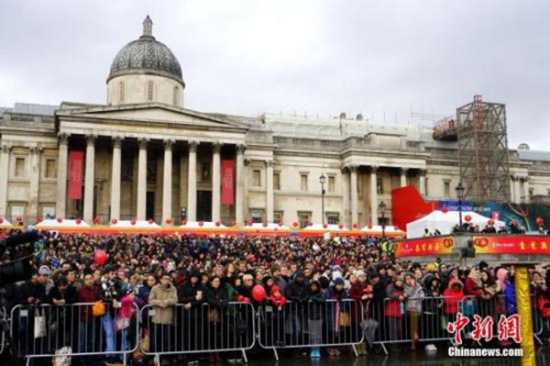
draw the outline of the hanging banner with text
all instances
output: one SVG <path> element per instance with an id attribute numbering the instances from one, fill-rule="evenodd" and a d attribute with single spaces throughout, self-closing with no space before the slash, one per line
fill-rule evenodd
<path id="1" fill-rule="evenodd" d="M 226 205 L 230 205 L 234 204 L 234 165 L 235 165 L 233 160 L 223 160 L 222 163 L 222 204 Z"/>
<path id="2" fill-rule="evenodd" d="M 416 239 L 401 241 L 396 244 L 395 256 L 397 257 L 418 256 L 451 254 L 453 249 L 454 242 L 452 236 L 443 236 L 439 237 L 432 237 Z"/>
<path id="3" fill-rule="evenodd" d="M 79 200 L 82 199 L 82 189 L 83 173 L 84 151 L 71 151 L 69 157 L 69 174 L 68 191 L 69 199 Z"/>
<path id="4" fill-rule="evenodd" d="M 542 254 L 546 255 L 549 254 L 550 242 L 550 237 L 546 236 L 503 236 L 473 236 L 473 242 L 476 254 Z"/>

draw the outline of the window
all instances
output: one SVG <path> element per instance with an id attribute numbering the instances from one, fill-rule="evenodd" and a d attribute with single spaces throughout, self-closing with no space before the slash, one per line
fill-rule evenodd
<path id="1" fill-rule="evenodd" d="M 300 179 L 301 185 L 301 191 L 307 191 L 308 189 L 308 183 L 307 178 L 308 178 L 307 174 L 301 174 L 301 181 Z"/>
<path id="2" fill-rule="evenodd" d="M 252 210 L 251 212 L 252 222 L 255 223 L 262 223 L 263 214 L 263 210 Z"/>
<path id="3" fill-rule="evenodd" d="M 47 159 L 46 161 L 45 174 L 45 178 L 56 178 L 56 161 L 52 159 Z"/>
<path id="4" fill-rule="evenodd" d="M 204 182 L 209 182 L 211 178 L 210 170 L 211 171 L 209 163 L 204 162 L 204 163 L 201 164 L 202 168 L 201 175 L 201 181 Z"/>
<path id="5" fill-rule="evenodd" d="M 429 196 L 429 191 L 428 189 L 429 185 L 429 181 L 427 177 L 425 177 L 424 180 L 424 184 L 425 196 Z M 422 179 L 421 177 L 420 179 Z"/>
<path id="6" fill-rule="evenodd" d="M 125 85 L 123 81 L 119 82 L 119 101 L 120 103 L 124 102 L 125 98 Z"/>
<path id="7" fill-rule="evenodd" d="M 383 179 L 381 178 L 377 178 L 377 192 L 378 194 L 382 194 L 384 193 L 383 188 Z"/>
<path id="8" fill-rule="evenodd" d="M 26 176 L 25 167 L 25 158 L 19 157 L 15 159 L 15 177 L 24 177 Z"/>
<path id="9" fill-rule="evenodd" d="M 339 219 L 339 214 L 337 213 L 326 213 L 326 222 L 330 225 L 335 225 L 339 224 L 340 220 Z"/>
<path id="10" fill-rule="evenodd" d="M 450 181 L 444 181 L 444 197 L 446 198 L 450 198 Z"/>
<path id="11" fill-rule="evenodd" d="M 174 87 L 174 98 L 173 103 L 175 106 L 179 106 L 179 89 L 176 85 L 176 87 Z"/>
<path id="12" fill-rule="evenodd" d="M 534 195 L 534 188 L 529 188 L 529 198 L 532 199 Z"/>
<path id="13" fill-rule="evenodd" d="M 328 192 L 335 192 L 335 177 L 333 176 L 329 176 L 328 179 Z"/>
<path id="14" fill-rule="evenodd" d="M 280 173 L 276 172 L 278 173 L 274 173 L 273 178 L 273 184 L 274 190 L 280 190 Z"/>
<path id="15" fill-rule="evenodd" d="M 284 211 L 274 211 L 274 222 L 277 223 L 281 222 L 282 224 L 284 221 Z"/>
<path id="16" fill-rule="evenodd" d="M 259 170 L 253 170 L 253 187 L 261 187 L 261 171 Z"/>
<path id="17" fill-rule="evenodd" d="M 147 94 L 147 100 L 149 101 L 153 101 L 153 93 L 154 83 L 153 81 L 149 81 L 148 83 Z"/>
<path id="18" fill-rule="evenodd" d="M 298 212 L 298 217 L 300 228 L 304 228 L 307 227 L 311 217 L 311 212 Z"/>

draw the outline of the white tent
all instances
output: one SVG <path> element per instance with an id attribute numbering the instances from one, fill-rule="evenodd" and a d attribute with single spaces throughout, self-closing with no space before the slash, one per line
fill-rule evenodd
<path id="1" fill-rule="evenodd" d="M 432 233 L 437 229 L 441 232 L 442 235 L 447 235 L 452 233 L 453 229 L 459 222 L 459 211 L 449 211 L 445 213 L 438 210 L 434 210 L 429 214 L 417 220 L 407 224 L 407 238 L 418 238 L 423 236 L 426 228 Z M 490 218 L 471 211 L 462 211 L 462 219 L 463 223 L 467 222 L 465 218 L 469 215 L 471 219 L 470 223 L 479 226 L 481 230 L 488 226 L 488 221 Z M 503 221 L 494 220 L 494 225 L 498 231 L 498 229 L 506 225 Z"/>
<path id="2" fill-rule="evenodd" d="M 160 228 L 160 226 L 154 222 L 149 223 L 149 221 L 143 220 L 136 220 L 135 224 L 133 226 L 131 220 L 121 220 L 116 222 L 116 224 L 110 224 L 110 227 L 115 228 Z"/>
<path id="3" fill-rule="evenodd" d="M 349 231 L 349 229 L 345 227 L 341 229 L 340 229 L 338 224 L 327 224 L 327 228 L 325 229 L 322 224 L 318 223 L 320 224 L 314 224 L 310 226 L 309 225 L 304 228 L 303 231 L 321 231 L 340 232 Z"/>
<path id="4" fill-rule="evenodd" d="M 82 220 L 78 224 L 77 220 L 65 219 L 61 220 L 61 222 L 58 222 L 57 219 L 45 219 L 35 225 L 34 224 L 35 228 L 47 227 L 52 228 L 66 228 L 87 227 L 85 228 L 90 227 L 87 223 Z"/>
<path id="5" fill-rule="evenodd" d="M 370 229 L 367 225 L 361 229 L 361 231 L 369 233 L 381 233 L 382 231 L 382 226 L 380 225 L 372 225 Z M 398 235 L 399 234 L 404 235 L 405 233 L 401 230 L 391 225 L 387 225 L 384 229 L 384 233 L 387 234 L 394 234 Z"/>
<path id="6" fill-rule="evenodd" d="M 207 229 L 225 228 L 227 227 L 220 223 L 221 224 L 217 227 L 215 222 L 202 222 L 202 226 L 199 225 L 199 222 L 193 221 L 195 222 L 187 221 L 185 225 L 181 225 L 180 228 L 185 229 L 198 229 L 196 228 Z"/>
<path id="7" fill-rule="evenodd" d="M 12 225 L 9 221 L 3 218 L 1 219 L 3 220 L 0 220 L 1 221 L 3 221 L 0 224 L 0 228 L 4 228 L 11 227 Z"/>

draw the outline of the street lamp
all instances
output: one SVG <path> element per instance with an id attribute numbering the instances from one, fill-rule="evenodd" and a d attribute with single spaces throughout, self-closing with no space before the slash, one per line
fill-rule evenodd
<path id="1" fill-rule="evenodd" d="M 385 236 L 385 215 L 386 205 L 384 201 L 381 201 L 379 204 L 378 209 L 380 217 L 382 221 L 381 225 L 382 227 L 382 238 L 386 237 Z"/>
<path id="2" fill-rule="evenodd" d="M 326 182 L 326 178 L 324 174 L 321 174 L 319 181 L 321 185 L 321 194 L 322 212 L 322 223 L 324 227 L 325 221 L 325 215 L 324 210 L 325 212 L 324 205 L 324 196 L 326 192 L 325 191 L 324 186 Z"/>
<path id="3" fill-rule="evenodd" d="M 458 200 L 459 218 L 459 222 L 460 230 L 462 230 L 462 224 L 463 226 L 462 219 L 462 201 L 464 197 L 465 188 L 463 186 L 461 181 L 460 181 L 455 189 Z"/>

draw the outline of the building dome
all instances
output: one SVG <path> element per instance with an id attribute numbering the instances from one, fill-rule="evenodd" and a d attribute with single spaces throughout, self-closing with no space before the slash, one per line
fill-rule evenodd
<path id="1" fill-rule="evenodd" d="M 155 39 L 152 34 L 152 21 L 148 15 L 143 23 L 144 30 L 143 34 L 140 38 L 125 45 L 117 54 L 112 63 L 109 76 L 107 82 L 116 77 L 126 75 L 134 75 L 138 74 L 147 75 L 153 75 L 171 78 L 185 86 L 182 77 L 182 73 L 180 63 L 168 47 Z"/>

